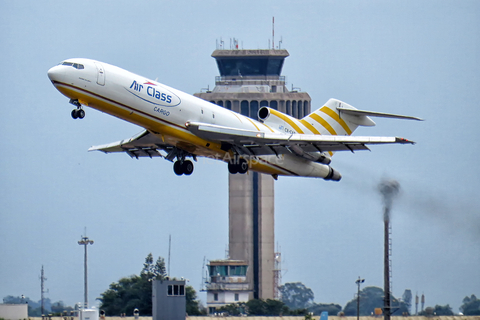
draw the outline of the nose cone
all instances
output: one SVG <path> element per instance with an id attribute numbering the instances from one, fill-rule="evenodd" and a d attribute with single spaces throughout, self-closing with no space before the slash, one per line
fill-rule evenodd
<path id="1" fill-rule="evenodd" d="M 65 71 L 63 67 L 61 66 L 55 66 L 51 68 L 50 68 L 47 73 L 49 78 L 52 82 L 57 81 L 61 81 L 64 75 Z"/>

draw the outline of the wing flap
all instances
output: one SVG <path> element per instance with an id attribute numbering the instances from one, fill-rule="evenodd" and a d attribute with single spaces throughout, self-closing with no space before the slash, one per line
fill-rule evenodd
<path id="1" fill-rule="evenodd" d="M 344 136 L 293 134 L 268 133 L 250 130 L 242 130 L 210 124 L 191 122 L 188 125 L 189 130 L 202 138 L 231 144 L 241 151 L 241 155 L 250 153 L 241 149 L 247 149 L 255 155 L 275 155 L 290 153 L 289 147 L 294 145 L 299 147 L 306 152 L 324 152 L 368 150 L 367 145 L 378 144 L 414 144 L 415 142 L 406 139 L 395 137 Z"/>
<path id="2" fill-rule="evenodd" d="M 146 130 L 145 130 L 131 138 L 107 144 L 89 147 L 88 151 L 100 151 L 106 153 L 123 152 L 127 153 L 130 157 L 134 158 L 145 157 L 163 157 L 161 150 L 166 150 L 168 146 L 161 139 L 155 135 Z"/>

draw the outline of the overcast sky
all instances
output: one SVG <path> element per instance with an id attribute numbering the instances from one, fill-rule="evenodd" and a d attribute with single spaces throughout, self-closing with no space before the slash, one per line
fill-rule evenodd
<path id="1" fill-rule="evenodd" d="M 239 39 L 242 49 L 267 49 L 275 15 L 275 43 L 282 38 L 282 47 L 290 51 L 283 70 L 290 89 L 293 84 L 312 96 L 312 109 L 320 108 L 330 97 L 340 99 L 360 109 L 423 117 L 425 122 L 377 119 L 377 127 L 357 129 L 356 135 L 399 136 L 419 142 L 415 145 L 373 146 L 371 152 L 337 153 L 331 165 L 344 176 L 340 183 L 317 179 L 280 177 L 275 184 L 275 219 L 276 240 L 283 256 L 283 282 L 302 282 L 314 291 L 316 302 L 345 304 L 354 297 L 357 276 L 367 279 L 364 285 L 383 287 L 383 237 L 382 204 L 376 186 L 384 177 L 399 180 L 402 190 L 393 207 L 393 294 L 399 298 L 407 288 L 426 296 L 426 306 L 451 304 L 455 313 L 466 295 L 480 295 L 480 180 L 479 151 L 480 51 L 480 2 L 475 0 L 327 1 L 177 1 L 1 1 L 0 118 L 0 297 L 25 295 L 33 300 L 40 300 L 40 269 L 44 265 L 48 298 L 71 305 L 83 300 L 83 248 L 77 244 L 86 227 L 88 236 L 96 242 L 89 249 L 89 295 L 91 304 L 113 281 L 140 272 L 147 253 L 168 258 L 168 235 L 172 236 L 171 275 L 188 278 L 196 290 L 200 289 L 203 259 L 223 259 L 228 241 L 228 186 L 227 165 L 209 160 L 200 160 L 192 177 L 174 175 L 171 162 L 160 159 L 131 160 L 127 155 L 86 151 L 91 146 L 129 138 L 142 129 L 89 108 L 83 121 L 70 118 L 71 105 L 48 81 L 47 70 L 64 59 L 82 57 L 104 61 L 192 94 L 213 85 L 218 71 L 212 55 L 217 40 Z"/>

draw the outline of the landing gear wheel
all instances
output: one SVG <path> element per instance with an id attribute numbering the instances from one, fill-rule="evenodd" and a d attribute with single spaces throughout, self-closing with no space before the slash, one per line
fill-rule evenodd
<path id="1" fill-rule="evenodd" d="M 72 109 L 71 115 L 73 119 L 78 119 L 76 118 L 83 119 L 85 116 L 85 111 L 82 109 L 74 109 L 73 111 Z"/>
<path id="2" fill-rule="evenodd" d="M 232 162 L 228 162 L 228 170 L 230 174 L 235 174 L 239 172 L 238 169 L 239 169 L 238 165 Z"/>
<path id="3" fill-rule="evenodd" d="M 194 169 L 193 163 L 189 160 L 187 160 L 183 162 L 182 166 L 182 170 L 185 175 L 191 175 Z"/>
<path id="4" fill-rule="evenodd" d="M 238 168 L 238 172 L 241 174 L 245 174 L 248 170 L 248 162 L 244 159 L 239 159 Z"/>
<path id="5" fill-rule="evenodd" d="M 182 165 L 181 161 L 175 161 L 174 164 L 173 168 L 176 175 L 181 176 L 179 175 L 183 175 Z"/>

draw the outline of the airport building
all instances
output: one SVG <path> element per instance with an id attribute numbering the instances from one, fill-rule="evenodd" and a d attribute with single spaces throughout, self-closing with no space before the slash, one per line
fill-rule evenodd
<path id="1" fill-rule="evenodd" d="M 218 279 L 218 272 L 210 273 L 210 283 L 206 286 L 207 296 L 213 298 L 216 293 L 219 299 L 222 293 L 227 302 L 227 292 L 236 293 L 243 297 L 248 290 L 249 299 L 269 299 L 278 298 L 279 279 L 281 270 L 277 267 L 279 254 L 275 254 L 274 221 L 274 177 L 254 172 L 249 172 L 245 174 L 229 174 L 229 258 L 235 264 L 235 268 L 239 267 L 238 262 L 245 263 L 246 279 L 241 291 L 236 292 L 227 286 L 213 285 L 212 278 Z M 280 111 L 296 118 L 302 118 L 311 112 L 311 99 L 308 93 L 287 89 L 285 78 L 281 73 L 285 58 L 289 56 L 288 50 L 282 49 L 249 50 L 239 49 L 226 50 L 217 48 L 211 55 L 216 61 L 220 75 L 216 77 L 214 90 L 194 94 L 196 96 L 228 109 L 242 114 L 253 119 L 258 119 L 257 115 L 259 108 L 266 106 Z M 231 266 L 227 259 L 222 262 L 211 260 L 209 268 Z M 218 301 L 210 300 L 206 303 L 209 308 L 219 306 Z"/>
<path id="2" fill-rule="evenodd" d="M 246 261 L 234 260 L 229 259 L 227 260 L 211 260 L 207 266 L 208 268 L 209 277 L 206 284 L 207 294 L 207 306 L 210 314 L 214 314 L 221 307 L 229 304 L 236 303 L 246 302 L 249 300 L 251 292 L 249 283 L 247 280 L 247 274 L 248 264 Z"/>

